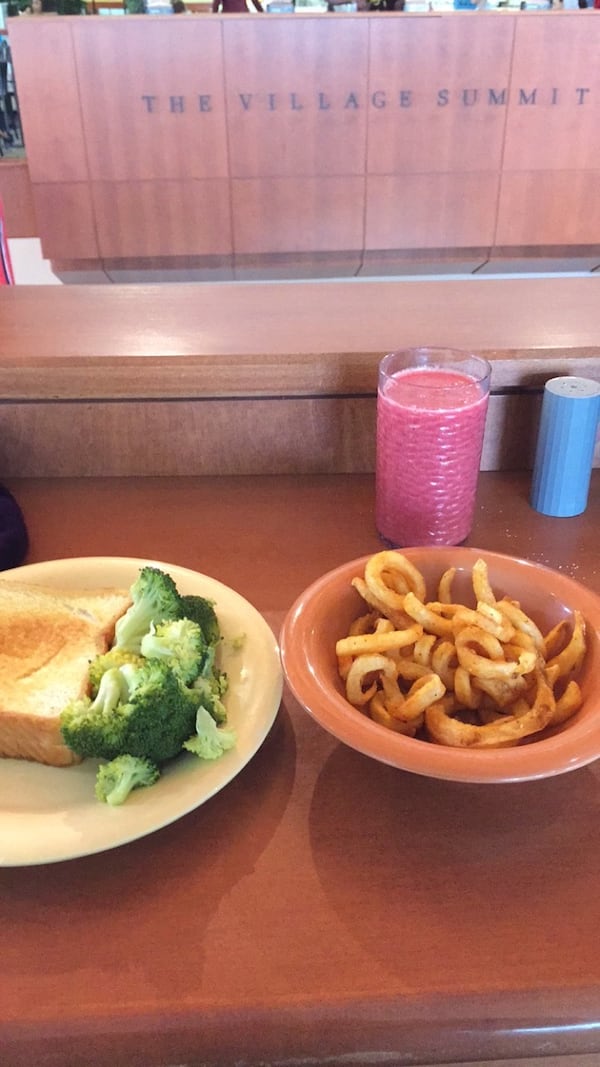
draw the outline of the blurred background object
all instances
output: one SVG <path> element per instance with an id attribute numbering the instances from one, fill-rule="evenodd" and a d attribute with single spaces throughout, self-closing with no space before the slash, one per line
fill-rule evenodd
<path id="1" fill-rule="evenodd" d="M 0 199 L 0 285 L 10 285 L 14 284 L 14 278 L 11 261 L 10 252 L 6 235 L 6 230 L 3 205 Z"/>

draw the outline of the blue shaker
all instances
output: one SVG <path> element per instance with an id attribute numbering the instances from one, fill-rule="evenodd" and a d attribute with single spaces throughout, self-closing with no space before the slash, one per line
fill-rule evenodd
<path id="1" fill-rule="evenodd" d="M 530 502 L 534 509 L 549 516 L 566 517 L 583 513 L 587 504 L 600 410 L 600 382 L 577 377 L 566 376 L 550 379 L 545 385 L 534 465 Z"/>

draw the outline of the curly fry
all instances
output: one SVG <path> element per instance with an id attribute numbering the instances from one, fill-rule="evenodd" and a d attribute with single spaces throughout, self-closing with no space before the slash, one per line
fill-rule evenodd
<path id="1" fill-rule="evenodd" d="M 403 657 L 399 657 L 395 662 L 396 665 L 397 677 L 405 681 L 412 682 L 430 673 L 432 669 L 427 665 L 420 664 L 411 659 L 407 659 Z"/>
<path id="2" fill-rule="evenodd" d="M 377 690 L 377 678 L 373 679 L 373 675 L 384 674 L 395 677 L 395 672 L 393 664 L 385 655 L 362 655 L 355 659 L 346 677 L 346 692 L 347 698 L 353 705 L 360 706 L 368 703 Z"/>
<path id="3" fill-rule="evenodd" d="M 559 725 L 566 721 L 576 713 L 582 705 L 583 701 L 583 697 L 580 686 L 575 680 L 571 680 L 568 684 L 563 694 L 556 702 L 555 710 L 551 720 L 551 725 Z"/>
<path id="4" fill-rule="evenodd" d="M 373 608 L 383 616 L 389 619 L 394 625 L 395 629 L 401 629 L 403 626 L 412 624 L 412 620 L 403 612 L 392 609 L 382 600 L 371 592 L 363 578 L 357 577 L 352 579 L 352 585 L 368 605 Z"/>
<path id="5" fill-rule="evenodd" d="M 366 563 L 365 578 L 356 577 L 351 582 L 370 610 L 358 618 L 336 645 L 339 673 L 344 682 L 348 700 L 382 726 L 408 736 L 458 747 L 503 747 L 519 744 L 521 740 L 550 727 L 560 726 L 576 713 L 584 701 L 581 689 L 573 677 L 581 667 L 586 649 L 585 621 L 577 611 L 544 634 L 517 601 L 505 596 L 498 600 L 491 585 L 485 560 L 478 559 L 472 569 L 471 578 L 476 607 L 454 602 L 451 596 L 457 569 L 449 567 L 437 582 L 437 601 L 427 600 L 424 578 L 401 553 L 379 552 Z"/>
<path id="6" fill-rule="evenodd" d="M 458 664 L 456 649 L 453 642 L 442 640 L 434 649 L 431 656 L 431 665 L 433 670 L 441 679 L 447 690 L 454 688 L 456 668 Z"/>
<path id="7" fill-rule="evenodd" d="M 385 707 L 388 714 L 393 716 L 401 711 L 406 699 L 399 686 L 397 678 L 389 674 L 383 674 L 380 678 L 380 683 Z"/>
<path id="8" fill-rule="evenodd" d="M 517 677 L 508 679 L 502 678 L 488 678 L 478 677 L 473 680 L 474 687 L 492 698 L 497 709 L 501 711 L 513 704 L 518 698 L 523 696 L 530 686 L 527 678 L 522 675 Z"/>
<path id="9" fill-rule="evenodd" d="M 414 643 L 413 654 L 413 658 L 417 663 L 430 668 L 433 648 L 437 640 L 435 634 L 424 634 Z"/>
<path id="10" fill-rule="evenodd" d="M 360 634 L 371 633 L 376 630 L 380 617 L 377 612 L 374 611 L 360 616 L 352 622 L 349 628 L 349 635 L 354 636 Z"/>
<path id="11" fill-rule="evenodd" d="M 522 739 L 544 728 L 550 722 L 555 707 L 555 703 L 552 691 L 539 670 L 538 675 L 538 688 L 535 702 L 528 712 L 519 716 L 510 715 L 504 716 L 484 725 L 474 725 L 462 722 L 448 714 L 440 704 L 434 704 L 425 711 L 425 721 L 427 729 L 438 743 L 459 747 L 481 748 L 486 747 L 496 747 Z"/>
<path id="12" fill-rule="evenodd" d="M 387 709 L 381 693 L 376 693 L 369 703 L 369 712 L 374 721 L 387 728 L 405 735 L 414 737 L 423 722 L 416 718 L 411 721 L 405 721 L 399 718 L 392 716 Z"/>
<path id="13" fill-rule="evenodd" d="M 585 624 L 583 617 L 579 611 L 575 611 L 573 631 L 569 642 L 565 648 L 549 661 L 548 665 L 550 669 L 556 664 L 559 669 L 558 677 L 565 677 L 572 672 L 578 670 L 582 664 L 585 653 Z"/>
<path id="14" fill-rule="evenodd" d="M 459 629 L 468 626 L 476 626 L 491 634 L 503 643 L 509 641 L 515 636 L 515 629 L 507 619 L 493 606 L 480 601 L 475 609 L 460 606 L 454 614 L 453 619 L 453 630 L 455 634 Z"/>
<path id="15" fill-rule="evenodd" d="M 340 639 L 336 644 L 336 654 L 342 657 L 349 655 L 357 655 L 367 653 L 382 653 L 412 645 L 422 636 L 422 627 L 414 624 L 410 629 L 400 630 L 395 630 L 385 633 L 360 634 Z"/>
<path id="16" fill-rule="evenodd" d="M 487 563 L 482 559 L 478 559 L 474 564 L 472 570 L 472 582 L 476 601 L 493 605 L 496 603 L 496 598 L 489 582 L 488 570 Z"/>
<path id="17" fill-rule="evenodd" d="M 425 582 L 419 571 L 403 554 L 393 551 L 381 551 L 370 558 L 365 568 L 365 581 L 369 589 L 375 596 L 392 609 L 402 611 L 404 607 L 404 600 L 406 593 L 411 592 L 416 593 L 424 599 L 425 593 Z"/>
<path id="18" fill-rule="evenodd" d="M 417 680 L 412 686 L 403 704 L 399 706 L 397 711 L 392 711 L 395 717 L 400 718 L 404 721 L 410 721 L 423 714 L 426 708 L 444 696 L 446 690 L 440 678 L 432 673 Z"/>
<path id="19" fill-rule="evenodd" d="M 516 631 L 510 641 L 504 644 L 505 651 L 511 650 L 516 659 L 523 649 L 539 652 L 532 637 L 524 632 Z"/>
<path id="20" fill-rule="evenodd" d="M 471 681 L 471 676 L 467 670 L 459 664 L 455 671 L 454 680 L 454 692 L 459 706 L 472 710 L 478 709 L 482 701 L 482 696 L 481 691 L 475 690 Z"/>
<path id="21" fill-rule="evenodd" d="M 391 627 L 393 626 L 389 620 L 385 620 L 375 611 L 374 611 L 359 617 L 350 624 L 349 631 L 349 635 L 354 636 L 361 634 L 379 632 L 381 623 L 385 622 Z M 353 661 L 352 655 L 348 654 L 343 656 L 338 656 L 338 671 L 342 680 L 346 679 Z"/>
<path id="22" fill-rule="evenodd" d="M 404 599 L 404 610 L 410 617 L 420 623 L 424 629 L 431 633 L 441 637 L 446 637 L 451 636 L 453 632 L 451 619 L 445 618 L 442 614 L 435 611 L 429 607 L 413 593 L 409 592 Z"/>
<path id="23" fill-rule="evenodd" d="M 544 639 L 539 627 L 535 624 L 531 618 L 522 611 L 518 603 L 507 598 L 503 598 L 502 600 L 498 601 L 496 606 L 500 611 L 512 624 L 516 631 L 520 631 L 527 635 L 532 639 L 536 649 L 543 655 L 544 653 Z"/>
<path id="24" fill-rule="evenodd" d="M 452 585 L 456 572 L 456 567 L 450 567 L 442 575 L 438 584 L 438 602 L 446 604 L 452 604 Z"/>
<path id="25" fill-rule="evenodd" d="M 504 659 L 502 646 L 497 639 L 476 627 L 467 627 L 456 635 L 455 641 L 459 663 L 477 679 L 501 678 L 508 679 L 532 672 L 536 665 L 536 654 L 531 651 L 522 651 L 517 661 Z M 473 645 L 484 649 L 488 655 L 483 656 L 474 649 Z"/>
<path id="26" fill-rule="evenodd" d="M 561 619 L 544 637 L 544 658 L 548 661 L 558 654 L 568 641 L 569 637 L 569 624 L 567 619 Z"/>

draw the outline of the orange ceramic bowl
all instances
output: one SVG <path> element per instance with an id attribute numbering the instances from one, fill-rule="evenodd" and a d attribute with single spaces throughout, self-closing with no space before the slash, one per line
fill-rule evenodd
<path id="1" fill-rule="evenodd" d="M 382 727 L 347 702 L 337 668 L 335 649 L 337 639 L 347 635 L 350 622 L 365 611 L 364 603 L 350 584 L 353 577 L 363 575 L 368 556 L 345 564 L 320 578 L 299 597 L 285 620 L 280 637 L 281 656 L 288 685 L 296 698 L 324 728 L 349 746 L 381 762 L 422 775 L 449 780 L 485 783 L 532 780 L 556 775 L 581 767 L 600 757 L 600 598 L 573 580 L 546 567 L 523 560 L 467 547 L 404 549 L 404 554 L 420 569 L 427 581 L 429 599 L 435 599 L 437 580 L 450 565 L 458 568 L 454 588 L 455 599 L 474 605 L 470 576 L 473 564 L 479 556 L 486 560 L 492 588 L 498 597 L 506 595 L 520 602 L 522 608 L 535 620 L 543 632 L 578 608 L 586 618 L 588 651 L 578 678 L 585 698 L 581 710 L 561 728 L 515 747 L 485 750 L 452 748 L 405 736 Z"/>

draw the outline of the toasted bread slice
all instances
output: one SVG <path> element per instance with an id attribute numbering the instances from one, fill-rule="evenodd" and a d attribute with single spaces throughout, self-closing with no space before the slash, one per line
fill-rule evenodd
<path id="1" fill-rule="evenodd" d="M 38 587 L 8 580 L 0 580 L 0 756 L 28 759 L 57 766 L 65 766 L 80 760 L 64 743 L 60 731 L 60 713 L 69 701 L 86 694 L 89 688 L 88 671 L 90 660 L 110 648 L 117 619 L 124 613 L 131 602 L 128 590 L 61 590 Z"/>

